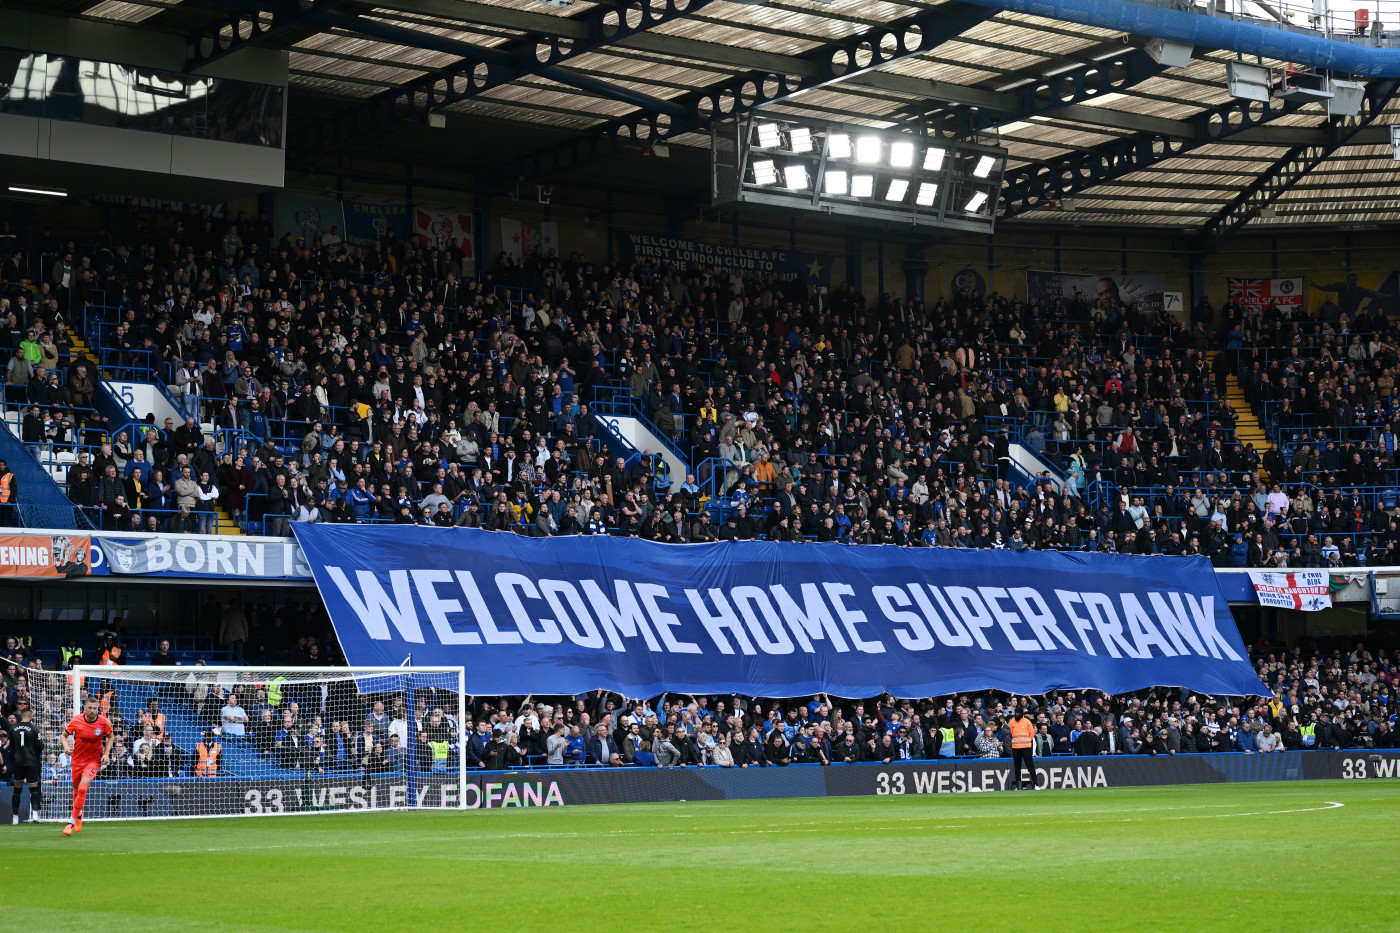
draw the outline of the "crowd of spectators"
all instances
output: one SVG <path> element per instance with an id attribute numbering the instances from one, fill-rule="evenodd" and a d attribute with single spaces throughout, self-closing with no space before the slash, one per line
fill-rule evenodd
<path id="1" fill-rule="evenodd" d="M 24 417 L 26 443 L 77 438 L 93 442 L 67 471 L 68 495 L 110 529 L 211 531 L 214 502 L 255 530 L 282 535 L 292 521 L 435 523 L 535 535 L 616 534 L 673 542 L 751 539 L 1205 555 L 1220 565 L 1289 567 L 1395 563 L 1400 540 L 1395 483 L 1393 344 L 1386 316 L 1345 291 L 1316 318 L 1291 317 L 1287 309 L 1195 306 L 1188 321 L 1120 301 L 1116 286 L 1040 306 L 994 293 L 869 300 L 848 283 L 830 289 L 725 268 L 600 264 L 579 253 L 514 262 L 503 254 L 474 280 L 463 275 L 462 254 L 387 237 L 372 246 L 348 246 L 333 229 L 314 243 L 277 235 L 267 218 L 125 214 L 109 239 L 86 247 L 49 238 L 36 249 L 65 256 L 37 286 L 12 290 L 7 309 L 12 360 L 40 355 L 24 381 L 11 371 L 6 400 L 41 402 Z M 59 389 L 46 389 L 76 307 L 105 320 L 100 337 L 115 364 L 145 365 L 183 395 L 197 418 L 120 430 L 93 413 L 72 413 L 93 374 L 73 360 Z M 693 465 L 692 476 L 667 476 L 654 450 L 624 461 L 607 451 L 589 407 L 628 399 Z M 1291 439 L 1262 453 L 1235 438 L 1238 416 L 1224 396 L 1230 372 L 1239 371 L 1255 409 Z M 1044 458 L 1033 476 L 1010 463 L 1013 441 Z"/>
<path id="2" fill-rule="evenodd" d="M 209 777 L 229 773 L 394 773 L 409 769 L 455 772 L 460 755 L 471 769 L 501 770 L 528 767 L 755 767 L 879 763 L 946 758 L 1010 757 L 1009 718 L 1020 708 L 1037 724 L 1035 755 L 1083 757 L 1398 747 L 1396 733 L 1400 659 L 1393 650 L 1358 643 L 1350 649 L 1253 649 L 1253 664 L 1272 697 L 1223 698 L 1158 687 L 1116 697 L 1088 689 L 1021 697 L 992 691 L 913 699 L 891 697 L 844 699 L 821 694 L 793 699 L 665 694 L 652 699 L 631 699 L 602 691 L 571 697 L 469 697 L 465 721 L 458 721 L 456 695 L 433 688 L 362 695 L 349 680 L 314 681 L 222 674 L 197 659 L 187 675 L 116 688 L 112 680 L 91 677 L 84 689 L 94 690 L 118 737 L 104 778 Z M 41 728 L 54 737 L 44 778 L 59 781 L 66 765 L 56 738 L 71 702 L 66 677 L 31 675 L 43 666 L 23 638 L 10 638 L 0 672 L 0 715 L 11 717 L 32 702 Z M 294 648 L 297 665 L 313 668 L 334 663 L 336 646 L 303 636 Z M 179 743 L 167 718 L 195 725 L 191 740 Z M 9 754 L 0 737 L 0 766 Z"/>

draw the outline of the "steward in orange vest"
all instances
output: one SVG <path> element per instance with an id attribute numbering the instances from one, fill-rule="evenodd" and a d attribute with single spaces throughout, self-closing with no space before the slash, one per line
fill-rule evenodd
<path id="1" fill-rule="evenodd" d="M 196 746 L 198 761 L 195 771 L 197 777 L 212 777 L 218 774 L 221 762 L 221 744 L 217 742 L 212 730 L 206 730 L 203 741 Z"/>
<path id="2" fill-rule="evenodd" d="M 1030 776 L 1029 789 L 1035 789 L 1036 775 L 1033 758 L 1033 753 L 1036 729 L 1032 720 L 1024 715 L 1024 710 L 1018 708 L 1008 724 L 1011 740 L 1013 762 L 1012 771 L 1012 789 L 1023 789 L 1021 770 L 1023 763 Z"/>

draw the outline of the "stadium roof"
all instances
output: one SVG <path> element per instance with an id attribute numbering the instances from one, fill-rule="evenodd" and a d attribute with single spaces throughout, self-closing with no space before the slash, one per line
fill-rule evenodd
<path id="1" fill-rule="evenodd" d="M 1226 88 L 1226 64 L 1236 53 L 1197 47 L 1188 67 L 1161 67 L 1141 50 L 1146 37 L 949 0 L 941 3 L 785 0 L 754 4 L 714 0 L 650 0 L 623 7 L 577 2 L 563 8 L 532 0 L 392 0 L 374 5 L 343 0 L 29 0 L 13 5 L 71 17 L 123 22 L 189 35 L 191 68 L 224 52 L 209 39 L 222 28 L 232 50 L 246 42 L 288 50 L 294 117 L 288 152 L 290 165 L 374 139 L 433 108 L 508 121 L 520 127 L 497 151 L 528 177 L 565 177 L 615 140 L 636 149 L 663 132 L 670 146 L 707 148 L 711 110 L 765 99 L 768 113 L 887 126 L 931 125 L 933 131 L 998 142 L 1009 150 L 1002 219 L 1189 227 L 1216 238 L 1247 222 L 1251 229 L 1310 223 L 1367 225 L 1400 218 L 1400 176 L 1391 153 L 1387 124 L 1400 122 L 1395 80 L 1371 79 L 1360 125 L 1330 127 L 1323 103 L 1257 105 L 1242 117 Z M 1033 183 L 1036 175 L 1072 182 Z"/>

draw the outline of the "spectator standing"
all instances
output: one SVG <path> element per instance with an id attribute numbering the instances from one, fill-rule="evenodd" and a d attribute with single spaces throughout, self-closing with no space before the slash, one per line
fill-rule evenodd
<path id="1" fill-rule="evenodd" d="M 565 756 L 569 749 L 569 742 L 565 735 L 565 726 L 561 723 L 554 726 L 546 742 L 547 755 L 546 760 L 547 764 L 552 767 L 562 767 L 565 762 Z"/>
<path id="2" fill-rule="evenodd" d="M 237 692 L 230 690 L 226 698 L 226 703 L 221 711 L 222 733 L 225 737 L 242 738 L 246 735 L 246 724 L 248 720 L 248 716 L 240 704 Z"/>

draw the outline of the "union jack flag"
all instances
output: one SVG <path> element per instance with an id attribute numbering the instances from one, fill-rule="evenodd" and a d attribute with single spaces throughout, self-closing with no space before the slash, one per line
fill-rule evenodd
<path id="1" fill-rule="evenodd" d="M 1264 279 L 1254 279 L 1229 278 L 1228 283 L 1229 296 L 1232 301 L 1239 304 L 1250 306 L 1259 304 L 1264 296 Z"/>

